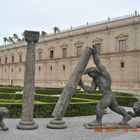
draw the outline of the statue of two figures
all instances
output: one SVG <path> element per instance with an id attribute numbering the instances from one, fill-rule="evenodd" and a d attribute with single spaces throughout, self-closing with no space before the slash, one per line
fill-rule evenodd
<path id="1" fill-rule="evenodd" d="M 99 87 L 98 88 L 102 94 L 102 96 L 101 101 L 97 104 L 96 109 L 96 119 L 93 121 L 86 124 L 85 123 L 85 127 L 89 128 L 93 128 L 97 126 L 102 125 L 102 119 L 104 112 L 104 110 L 108 107 L 113 111 L 119 114 L 123 117 L 121 123 L 120 121 L 118 125 L 119 127 L 124 126 L 128 126 L 127 123 L 132 117 L 140 116 L 140 101 L 134 103 L 134 108 L 133 106 L 134 112 L 135 113 L 129 112 L 127 112 L 123 107 L 119 106 L 116 100 L 116 98 L 111 89 L 111 79 L 110 75 L 107 71 L 105 67 L 101 64 L 100 60 L 97 55 L 96 51 L 96 47 L 94 46 L 90 49 L 92 49 L 92 53 L 93 61 L 96 66 L 97 67 L 90 67 L 86 69 L 85 68 L 84 75 L 88 74 L 87 75 L 91 78 L 92 78 L 91 86 L 85 85 L 81 77 L 79 84 L 78 85 L 84 90 L 88 92 L 95 92 L 97 87 Z M 140 125 L 139 126 L 140 128 Z"/>
<path id="2" fill-rule="evenodd" d="M 101 101 L 97 104 L 96 109 L 96 119 L 93 121 L 86 124 L 85 125 L 86 128 L 94 128 L 97 126 L 102 126 L 102 119 L 104 112 L 104 110 L 108 107 L 113 111 L 121 115 L 123 118 L 121 122 L 119 122 L 119 127 L 122 126 L 122 127 L 127 126 L 127 122 L 133 117 L 135 117 L 140 116 L 140 100 L 134 103 L 134 104 L 133 108 L 134 112 L 127 112 L 124 108 L 119 106 L 116 100 L 116 98 L 111 89 L 111 79 L 110 75 L 107 71 L 106 69 L 101 63 L 96 52 L 96 47 L 93 46 L 92 48 L 86 47 L 84 52 L 80 59 L 80 60 L 77 66 L 73 72 L 71 77 L 63 91 L 55 107 L 53 112 L 54 120 L 51 120 L 50 124 L 47 125 L 48 128 L 55 128 L 59 129 L 66 128 L 65 121 L 62 120 L 63 116 L 65 112 L 68 107 L 69 102 L 77 86 L 78 85 L 86 91 L 91 92 L 95 92 L 97 87 L 100 91 L 101 91 L 102 95 Z M 4 107 L 0 107 L 0 126 L 2 130 L 8 130 L 3 120 L 4 117 L 8 115 L 8 109 Z M 92 78 L 91 86 L 85 85 L 81 77 L 83 73 L 88 75 L 88 76 Z M 86 69 L 85 68 L 85 67 L 88 62 L 90 55 L 92 55 L 94 64 L 97 66 L 95 67 L 90 67 Z M 140 127 L 140 124 L 138 124 L 137 127 Z M 90 54 L 89 56 L 87 55 Z"/>

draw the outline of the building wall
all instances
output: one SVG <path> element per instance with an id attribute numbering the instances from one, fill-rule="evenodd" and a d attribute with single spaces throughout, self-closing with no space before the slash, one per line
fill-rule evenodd
<path id="1" fill-rule="evenodd" d="M 36 82 L 36 86 L 55 87 L 64 87 L 78 61 L 80 56 L 77 56 L 77 47 L 81 46 L 82 50 L 87 46 L 92 46 L 93 44 L 100 43 L 101 45 L 101 52 L 99 56 L 103 65 L 106 67 L 112 78 L 112 88 L 117 89 L 140 89 L 140 27 L 140 16 L 136 16 L 136 15 L 128 18 L 124 18 L 117 20 L 108 21 L 101 24 L 91 25 L 77 29 L 69 30 L 71 31 L 61 32 L 57 34 L 40 37 L 39 41 L 36 47 L 36 70 L 35 68 L 36 76 L 35 75 Z M 7 85 L 13 84 L 14 85 L 23 85 L 24 73 L 24 69 L 26 54 L 26 42 L 22 42 L 18 43 L 0 47 L 0 57 L 1 61 L 0 68 L 0 84 Z M 119 40 L 126 40 L 126 47 L 124 51 L 119 50 Z M 88 76 L 83 76 L 85 83 L 89 84 L 91 80 Z M 63 48 L 67 48 L 67 55 L 64 59 L 62 52 Z M 94 66 L 92 58 L 91 58 L 87 66 Z M 54 57 L 50 59 L 50 51 L 54 51 Z M 5 57 L 7 57 L 7 64 L 5 64 Z M 20 62 L 20 55 L 22 55 L 22 61 Z M 124 63 L 124 67 L 120 67 L 122 63 Z M 14 55 L 14 62 L 12 62 L 12 58 Z"/>

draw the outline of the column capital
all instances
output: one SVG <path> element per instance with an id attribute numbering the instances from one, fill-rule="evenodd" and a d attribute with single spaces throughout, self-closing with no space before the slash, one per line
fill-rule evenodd
<path id="1" fill-rule="evenodd" d="M 39 32 L 35 31 L 29 31 L 25 30 L 24 33 L 25 40 L 28 42 L 36 42 L 34 43 L 38 42 L 39 36 Z"/>

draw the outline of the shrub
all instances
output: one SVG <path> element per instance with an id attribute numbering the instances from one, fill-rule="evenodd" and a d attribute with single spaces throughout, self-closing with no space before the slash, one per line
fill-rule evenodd
<path id="1" fill-rule="evenodd" d="M 86 103 L 88 102 L 76 102 L 73 104 L 74 103 L 70 103 L 68 110 L 66 112 L 65 116 L 74 116 L 87 115 L 91 115 L 95 114 L 95 109 L 96 103 L 92 102 Z M 39 104 L 39 103 L 34 105 L 34 117 L 51 117 L 52 112 L 55 106 L 55 103 L 49 103 Z M 0 104 L 0 108 L 2 106 L 7 107 L 10 112 L 9 111 L 9 116 L 10 118 L 21 117 L 22 110 L 22 106 L 21 103 L 17 104 L 6 104 L 6 103 L 3 105 L 4 104 Z"/>

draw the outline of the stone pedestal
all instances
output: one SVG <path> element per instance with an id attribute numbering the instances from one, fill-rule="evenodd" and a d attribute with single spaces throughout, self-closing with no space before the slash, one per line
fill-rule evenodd
<path id="1" fill-rule="evenodd" d="M 117 123 L 105 123 L 101 125 L 99 125 L 91 126 L 85 123 L 84 126 L 85 128 L 90 129 L 95 129 L 99 128 L 104 129 L 124 129 L 122 128 L 132 129 L 133 127 L 132 126 L 128 124 L 124 125 L 121 125 Z"/>
<path id="2" fill-rule="evenodd" d="M 54 128 L 55 126 L 53 122 L 55 121 L 55 119 L 59 120 L 61 120 L 63 117 L 69 105 L 69 103 L 73 95 L 74 94 L 79 82 L 81 77 L 88 62 L 90 58 L 92 51 L 92 49 L 88 47 L 86 47 L 83 52 L 78 63 L 75 68 L 66 85 L 66 86 L 63 90 L 60 97 L 59 98 L 55 107 L 53 111 L 52 116 L 55 118 L 52 122 L 50 122 L 49 127 L 51 123 L 51 127 L 52 128 Z M 53 125 L 54 125 L 53 127 L 52 126 Z M 58 128 L 58 125 L 57 126 Z"/>
<path id="3" fill-rule="evenodd" d="M 47 126 L 48 128 L 53 129 L 62 129 L 67 128 L 67 125 L 66 125 L 64 120 L 60 119 L 52 119 L 48 125 Z"/>
<path id="4" fill-rule="evenodd" d="M 35 122 L 34 120 L 30 121 L 25 121 L 21 120 L 17 126 L 18 129 L 27 130 L 35 129 L 39 127 L 38 126 Z"/>
<path id="5" fill-rule="evenodd" d="M 22 111 L 22 115 L 21 120 L 17 126 L 18 129 L 28 130 L 29 129 L 36 129 L 38 127 L 33 120 L 33 106 L 35 90 L 34 88 L 35 86 L 35 48 L 37 41 L 38 43 L 39 36 L 39 32 L 29 31 L 24 31 L 25 39 L 27 42 L 26 60 L 25 67 L 24 81 L 23 96 Z"/>

